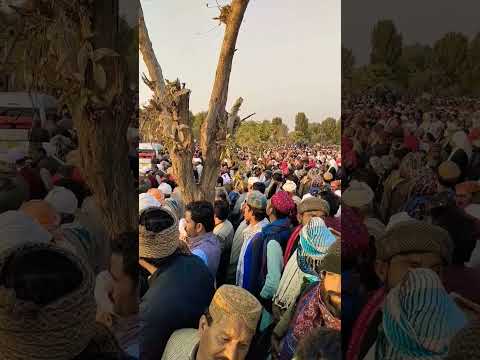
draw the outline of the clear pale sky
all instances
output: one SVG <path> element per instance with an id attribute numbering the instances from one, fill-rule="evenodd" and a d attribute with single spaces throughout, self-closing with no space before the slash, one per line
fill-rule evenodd
<path id="1" fill-rule="evenodd" d="M 341 0 L 250 0 L 238 38 L 230 82 L 227 110 L 239 95 L 244 98 L 241 115 L 257 114 L 253 119 L 259 121 L 279 116 L 293 130 L 295 113 L 304 111 L 311 121 L 319 122 L 328 117 L 338 118 L 340 114 L 341 76 Z M 190 108 L 195 113 L 207 109 L 223 34 L 224 26 L 217 26 L 218 22 L 211 19 L 219 14 L 217 8 L 207 8 L 205 0 L 141 0 L 146 23 L 152 43 L 166 79 L 173 80 L 178 77 L 192 90 Z M 150 91 L 140 79 L 140 102 L 144 103 L 150 97 Z M 140 55 L 139 73 L 146 72 L 146 68 Z M 209 6 L 217 5 L 214 0 L 209 0 Z M 220 5 L 228 2 L 219 0 Z"/>
<path id="2" fill-rule="evenodd" d="M 471 38 L 480 31 L 480 2 L 476 0 L 404 0 L 400 1 L 386 0 L 342 0 L 342 43 L 347 47 L 352 49 L 358 63 L 363 64 L 369 61 L 369 56 L 371 48 L 370 37 L 373 26 L 381 19 L 389 19 L 394 21 L 398 31 L 402 33 L 404 44 L 413 44 L 417 42 L 430 45 L 449 32 L 461 32 Z"/>

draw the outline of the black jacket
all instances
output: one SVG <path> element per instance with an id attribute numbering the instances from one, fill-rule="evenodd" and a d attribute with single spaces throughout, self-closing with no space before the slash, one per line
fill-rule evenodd
<path id="1" fill-rule="evenodd" d="M 214 294 L 214 283 L 208 269 L 199 257 L 192 255 L 175 254 L 156 264 L 157 270 L 149 279 L 149 288 L 142 298 L 140 305 L 140 318 L 142 329 L 140 346 L 141 359 L 149 360 L 153 359 L 158 360 L 162 355 L 169 338 L 174 331 L 185 328 L 197 328 L 201 316 L 208 307 Z"/>

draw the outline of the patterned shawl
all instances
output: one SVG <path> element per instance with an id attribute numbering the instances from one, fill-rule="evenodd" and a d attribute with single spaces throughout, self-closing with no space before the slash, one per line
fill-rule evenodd
<path id="1" fill-rule="evenodd" d="M 322 298 L 320 288 L 321 290 L 322 282 L 312 285 L 302 296 L 297 304 L 295 315 L 292 321 L 291 325 L 283 342 L 282 350 L 280 354 L 280 360 L 291 360 L 295 351 L 299 340 L 310 333 L 314 329 L 320 327 L 324 327 L 340 331 L 341 329 L 341 319 L 335 318 L 327 308 Z"/>

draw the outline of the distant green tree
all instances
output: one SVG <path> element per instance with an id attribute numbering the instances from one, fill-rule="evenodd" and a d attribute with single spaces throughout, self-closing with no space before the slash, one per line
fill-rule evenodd
<path id="1" fill-rule="evenodd" d="M 274 136 L 273 129 L 273 127 L 269 120 L 264 120 L 258 127 L 259 133 L 259 137 L 261 142 L 268 142 L 269 140 L 273 140 Z"/>
<path id="2" fill-rule="evenodd" d="M 272 124 L 277 127 L 278 127 L 283 124 L 283 121 L 281 117 L 274 117 L 272 120 Z"/>
<path id="3" fill-rule="evenodd" d="M 278 139 L 281 141 L 286 138 L 288 137 L 289 130 L 287 126 L 288 125 L 282 124 L 279 129 L 278 135 Z"/>
<path id="4" fill-rule="evenodd" d="M 371 37 L 372 51 L 371 50 L 370 60 L 371 64 L 384 64 L 391 67 L 395 65 L 402 52 L 402 35 L 397 30 L 392 20 L 381 20 L 374 26 Z"/>
<path id="5" fill-rule="evenodd" d="M 431 65 L 432 57 L 432 48 L 418 43 L 414 44 L 403 47 L 401 56 L 400 60 L 407 65 L 409 72 L 411 73 L 419 71 L 424 71 Z"/>
<path id="6" fill-rule="evenodd" d="M 353 70 L 355 65 L 355 58 L 351 49 L 346 48 L 342 46 L 341 53 L 341 62 L 342 74 L 342 78 L 347 79 L 351 78 L 353 74 Z"/>
<path id="7" fill-rule="evenodd" d="M 276 142 L 280 142 L 284 140 L 284 139 L 288 137 L 288 128 L 284 123 L 283 125 L 283 121 L 281 117 L 274 117 L 271 122 L 273 135 Z"/>
<path id="8" fill-rule="evenodd" d="M 192 124 L 193 124 L 192 132 L 194 137 L 194 139 L 199 140 L 200 136 L 200 130 L 203 123 L 207 116 L 207 112 L 205 110 L 194 115 Z M 191 116 L 193 115 L 191 112 Z"/>
<path id="9" fill-rule="evenodd" d="M 320 123 L 320 132 L 325 135 L 324 136 L 325 140 L 328 144 L 332 144 L 336 143 L 337 131 L 337 127 L 336 120 L 332 118 L 328 118 L 326 119 Z"/>
<path id="10" fill-rule="evenodd" d="M 468 61 L 469 47 L 468 38 L 464 35 L 460 33 L 448 33 L 436 42 L 433 49 L 433 67 L 435 72 L 436 86 L 439 89 L 445 89 L 454 87 L 461 82 L 460 80 L 468 68 Z"/>
<path id="11" fill-rule="evenodd" d="M 363 66 L 356 69 L 353 74 L 352 83 L 355 90 L 361 92 L 369 90 L 379 85 L 385 84 L 389 83 L 394 80 L 394 74 L 391 68 L 384 64 L 371 64 L 369 65 Z"/>
<path id="12" fill-rule="evenodd" d="M 295 131 L 290 132 L 288 136 L 292 142 L 296 143 L 305 142 L 305 135 L 303 132 L 295 130 Z"/>
<path id="13" fill-rule="evenodd" d="M 469 93 L 475 96 L 480 96 L 480 32 L 471 40 L 469 47 L 468 63 L 469 71 L 464 75 L 464 80 L 468 89 Z"/>
<path id="14" fill-rule="evenodd" d="M 304 138 L 308 140 L 308 128 L 309 120 L 304 112 L 300 112 L 296 114 L 295 121 L 295 131 L 303 133 Z"/>
<path id="15" fill-rule="evenodd" d="M 340 145 L 341 143 L 341 132 L 342 124 L 341 119 L 338 119 L 336 122 L 335 140 L 334 144 Z"/>

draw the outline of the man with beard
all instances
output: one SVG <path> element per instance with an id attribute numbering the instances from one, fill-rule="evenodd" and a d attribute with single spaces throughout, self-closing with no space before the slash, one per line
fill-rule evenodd
<path id="1" fill-rule="evenodd" d="M 213 232 L 215 226 L 214 217 L 214 209 L 211 203 L 205 201 L 191 202 L 186 208 L 185 221 L 185 230 L 188 236 L 187 241 L 189 247 L 193 254 L 201 258 L 209 269 L 212 276 L 215 280 L 221 256 L 221 246 L 217 237 Z"/>
<path id="2" fill-rule="evenodd" d="M 298 249 L 297 257 L 299 268 L 314 281 L 307 282 L 297 304 L 286 312 L 275 328 L 272 339 L 272 345 L 275 358 L 284 359 L 291 359 L 295 352 L 298 342 L 304 337 L 309 335 L 315 328 L 322 327 L 340 331 L 341 327 L 341 243 L 329 230 L 322 219 L 314 217 L 303 230 Z"/>

